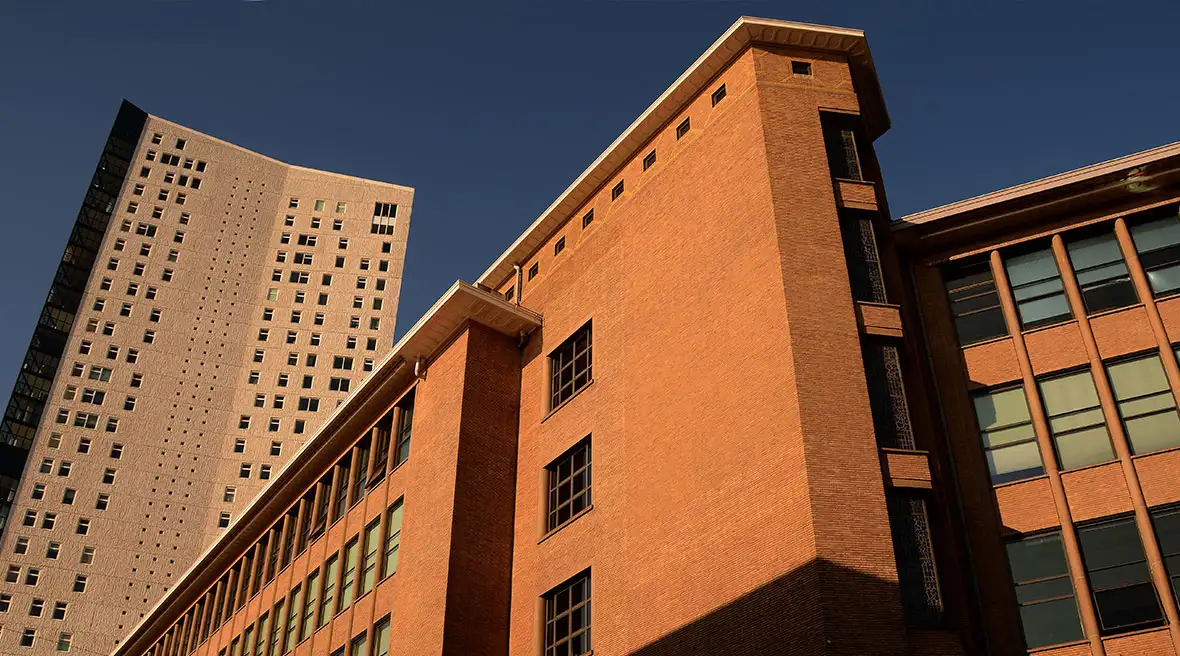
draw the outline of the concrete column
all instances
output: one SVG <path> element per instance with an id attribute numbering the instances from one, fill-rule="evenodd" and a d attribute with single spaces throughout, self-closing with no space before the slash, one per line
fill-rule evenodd
<path id="1" fill-rule="evenodd" d="M 1172 351 L 1172 346 L 1163 323 L 1145 272 L 1139 259 L 1128 228 L 1124 219 L 1120 218 L 1115 221 L 1115 232 L 1130 274 L 1132 282 L 1146 310 L 1152 331 L 1160 348 L 1162 363 L 1176 402 L 1180 405 L 1180 368 Z"/>
<path id="2" fill-rule="evenodd" d="M 1068 258 L 1068 254 L 1061 236 L 1056 234 L 1052 239 L 1053 250 L 1071 308 L 1077 318 L 1084 345 L 1090 360 L 1091 370 L 1110 437 L 1124 474 L 1132 502 L 1137 526 L 1154 583 L 1168 621 L 1173 643 L 1180 645 L 1180 617 L 1147 506 L 1143 491 L 1135 469 L 1130 448 L 1118 410 L 1116 401 L 1100 355 L 1092 329 L 1087 317 L 1080 289 Z"/>
<path id="3" fill-rule="evenodd" d="M 1092 656 L 1105 656 L 1105 650 L 1101 640 L 1098 620 L 1085 570 L 1075 527 L 1065 494 L 1048 423 L 1039 394 L 1023 335 L 1016 304 L 999 252 L 993 250 L 990 255 L 990 263 L 997 290 L 1009 332 L 1012 337 L 1022 375 L 1022 380 L 1044 467 L 1049 479 L 1051 491 L 1061 527 L 1062 539 L 1085 635 L 1090 642 Z"/>

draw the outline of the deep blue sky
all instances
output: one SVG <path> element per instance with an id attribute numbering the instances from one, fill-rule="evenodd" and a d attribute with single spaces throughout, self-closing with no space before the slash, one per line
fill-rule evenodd
<path id="1" fill-rule="evenodd" d="M 876 143 L 894 216 L 1180 139 L 1180 65 L 1175 44 L 1180 2 L 878 0 L 803 2 L 699 0 L 550 0 L 529 5 L 502 2 L 419 0 L 5 0 L 0 7 L 0 184 L 6 238 L 0 245 L 0 398 L 7 394 L 120 98 L 126 97 L 147 111 L 288 162 L 413 186 L 416 195 L 398 325 L 403 333 L 456 277 L 471 281 L 674 79 L 741 14 L 862 28 L 869 36 L 894 128 Z"/>

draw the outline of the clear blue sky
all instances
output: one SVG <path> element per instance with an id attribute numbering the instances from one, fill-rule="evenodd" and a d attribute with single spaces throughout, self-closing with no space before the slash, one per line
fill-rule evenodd
<path id="1" fill-rule="evenodd" d="M 894 127 L 876 143 L 894 216 L 1180 139 L 1180 65 L 1175 44 L 1180 2 L 878 0 L 795 2 L 700 0 L 551 0 L 533 3 L 421 0 L 6 0 L 0 12 L 0 185 L 6 238 L 0 246 L 0 398 L 6 397 L 118 103 L 123 96 L 152 113 L 291 163 L 414 186 L 416 197 L 398 324 L 403 333 L 456 277 L 471 281 L 674 79 L 741 14 L 862 28 L 868 33 Z"/>

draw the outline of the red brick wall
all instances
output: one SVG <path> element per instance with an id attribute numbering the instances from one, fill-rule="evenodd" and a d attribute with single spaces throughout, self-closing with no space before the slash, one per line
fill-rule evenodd
<path id="1" fill-rule="evenodd" d="M 510 589 L 520 374 L 520 353 L 515 340 L 478 324 L 471 324 L 467 333 L 467 360 L 460 405 L 461 419 L 447 594 L 447 604 L 442 653 L 469 656 L 505 654 L 508 641 Z"/>

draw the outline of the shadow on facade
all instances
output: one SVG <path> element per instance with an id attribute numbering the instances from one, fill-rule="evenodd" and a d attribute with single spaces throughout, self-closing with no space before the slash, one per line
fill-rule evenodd
<path id="1" fill-rule="evenodd" d="M 630 653 L 631 656 L 681 656 L 688 654 L 711 656 L 798 655 L 864 655 L 907 654 L 897 585 L 821 559 L 813 561 L 725 605 L 655 641 Z"/>

